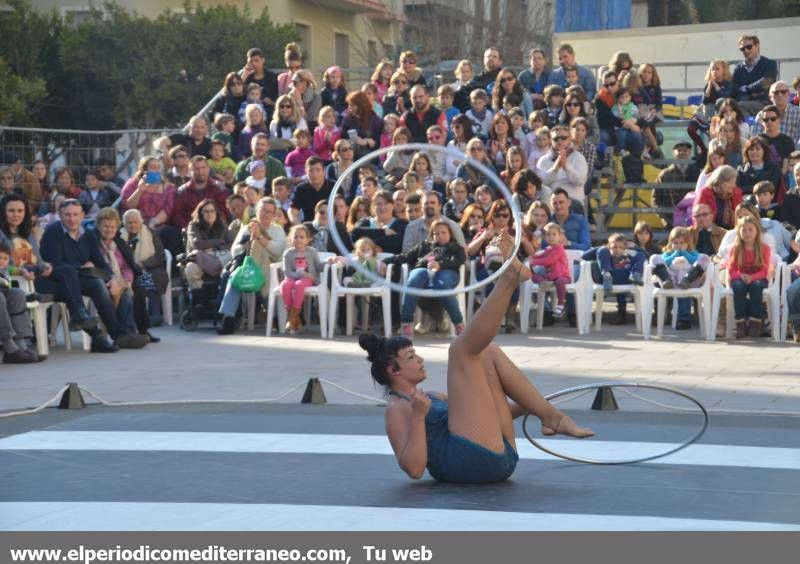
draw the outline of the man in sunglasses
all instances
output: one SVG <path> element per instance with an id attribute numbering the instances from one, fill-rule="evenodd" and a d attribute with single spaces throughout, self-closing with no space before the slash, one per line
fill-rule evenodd
<path id="1" fill-rule="evenodd" d="M 768 160 L 780 167 L 783 175 L 788 172 L 788 160 L 789 156 L 794 150 L 795 142 L 792 138 L 781 132 L 781 120 L 777 106 L 771 104 L 764 107 L 758 115 L 758 121 L 761 125 L 762 132 L 759 136 L 766 141 L 770 148 L 770 154 L 765 156 L 765 160 Z M 782 203 L 783 197 L 782 192 L 778 201 Z"/>
<path id="2" fill-rule="evenodd" d="M 777 62 L 766 57 L 760 55 L 760 43 L 758 37 L 754 35 L 745 35 L 740 38 L 738 43 L 740 51 L 744 57 L 744 61 L 737 64 L 733 73 L 733 96 L 737 101 L 742 111 L 750 115 L 756 115 L 769 101 L 768 93 L 771 85 L 777 81 L 778 75 Z"/>
<path id="3" fill-rule="evenodd" d="M 789 84 L 783 81 L 777 81 L 770 86 L 769 93 L 769 97 L 773 105 L 777 108 L 780 119 L 779 132 L 787 135 L 796 142 L 800 137 L 800 108 L 794 105 L 789 103 L 789 95 L 791 92 L 791 88 Z M 757 121 L 755 128 L 755 134 L 761 134 L 764 130 L 763 122 Z"/>
<path id="4" fill-rule="evenodd" d="M 588 165 L 584 156 L 571 145 L 569 127 L 562 125 L 557 125 L 550 131 L 551 141 L 551 150 L 540 158 L 537 164 L 537 172 L 543 184 L 553 189 L 562 188 L 574 202 L 573 209 L 583 215 L 585 195 L 584 187 L 588 173 Z"/>

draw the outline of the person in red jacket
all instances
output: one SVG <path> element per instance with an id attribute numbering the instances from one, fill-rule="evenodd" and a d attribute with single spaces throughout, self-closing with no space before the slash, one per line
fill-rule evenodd
<path id="1" fill-rule="evenodd" d="M 771 251 L 769 246 L 761 241 L 761 227 L 758 219 L 749 215 L 739 218 L 736 227 L 736 240 L 729 253 L 727 261 L 727 284 L 733 291 L 736 325 L 736 338 L 741 339 L 747 336 L 758 338 L 761 334 L 762 324 L 762 295 L 775 269 L 771 260 Z"/>
<path id="2" fill-rule="evenodd" d="M 735 225 L 735 218 L 734 211 L 743 198 L 742 190 L 736 186 L 737 170 L 728 165 L 722 165 L 713 171 L 706 187 L 701 190 L 694 204 L 695 208 L 702 204 L 708 205 L 712 212 L 714 219 L 713 223 L 725 229 L 733 229 Z"/>
<path id="3" fill-rule="evenodd" d="M 548 246 L 534 254 L 531 259 L 531 265 L 533 272 L 532 280 L 544 287 L 556 286 L 557 304 L 553 311 L 555 317 L 563 317 L 565 311 L 566 287 L 570 282 L 569 263 L 564 246 L 566 239 L 563 229 L 556 223 L 552 222 L 545 225 L 544 232 Z"/>

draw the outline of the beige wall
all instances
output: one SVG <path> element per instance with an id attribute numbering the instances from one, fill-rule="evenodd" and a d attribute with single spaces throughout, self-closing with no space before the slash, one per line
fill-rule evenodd
<path id="1" fill-rule="evenodd" d="M 800 58 L 800 52 L 797 47 L 797 39 L 800 32 L 800 18 L 778 19 L 723 23 L 593 32 L 563 33 L 555 34 L 553 38 L 554 54 L 559 43 L 570 43 L 575 49 L 578 63 L 590 65 L 607 65 L 615 51 L 626 51 L 630 53 L 635 63 L 650 62 L 654 64 L 696 62 L 686 69 L 682 67 L 657 67 L 666 90 L 684 88 L 684 82 L 699 93 L 703 85 L 703 80 L 709 61 L 718 58 L 731 61 L 741 60 L 737 40 L 743 34 L 756 34 L 760 40 L 762 54 L 772 58 Z M 781 78 L 791 83 L 792 78 L 800 74 L 800 61 L 781 63 Z"/>
<path id="2" fill-rule="evenodd" d="M 278 24 L 298 23 L 311 26 L 311 51 L 308 66 L 317 73 L 335 63 L 335 33 L 341 33 L 349 36 L 349 61 L 351 67 L 367 67 L 367 40 L 376 40 L 379 58 L 383 56 L 382 42 L 378 39 L 383 37 L 383 42 L 398 46 L 401 41 L 401 24 L 396 22 L 389 23 L 372 19 L 362 14 L 356 14 L 337 8 L 334 1 L 329 6 L 313 3 L 306 0 L 271 0 L 267 3 L 253 0 L 226 0 L 224 2 L 244 7 L 248 3 L 252 13 L 259 13 L 264 3 L 268 6 L 271 19 Z M 183 11 L 183 0 L 115 0 L 122 6 L 148 17 L 154 17 L 168 7 L 176 11 Z M 32 0 L 32 5 L 41 10 L 57 9 L 62 11 L 69 8 L 85 9 L 92 5 L 102 6 L 102 0 Z M 390 0 L 382 0 L 389 9 L 402 10 L 402 5 Z M 221 4 L 220 0 L 191 0 L 205 6 Z M 283 65 L 283 61 L 269 61 L 269 66 L 278 68 Z M 0 0 L 0 8 L 7 3 Z"/>

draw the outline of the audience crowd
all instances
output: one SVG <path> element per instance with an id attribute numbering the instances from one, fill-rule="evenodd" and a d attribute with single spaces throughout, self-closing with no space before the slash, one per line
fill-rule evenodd
<path id="1" fill-rule="evenodd" d="M 558 47 L 558 65 L 551 66 L 542 48 L 529 52 L 529 67 L 518 73 L 504 64 L 499 48 L 487 47 L 480 66 L 466 59 L 457 64 L 456 81 L 430 92 L 414 52 L 402 52 L 398 66 L 383 60 L 365 84 L 351 84 L 340 67 L 329 67 L 319 78 L 305 68 L 298 45 L 286 45 L 284 73 L 270 72 L 261 49 L 249 49 L 242 69 L 227 74 L 210 116 L 193 116 L 184 132 L 161 137 L 130 179 L 119 179 L 106 161 L 90 171 L 61 169 L 50 180 L 47 165 L 39 160 L 27 171 L 18 155 L 4 153 L 0 176 L 0 336 L 6 363 L 38 362 L 26 304 L 64 302 L 70 329 L 90 335 L 92 352 L 112 352 L 159 342 L 149 329 L 164 322 L 162 298 L 169 281 L 185 288 L 188 312 L 199 315 L 203 307 L 217 317 L 219 334 L 234 333 L 242 310 L 243 278 L 264 278 L 255 295 L 264 304 L 269 293 L 271 264 L 281 264 L 284 274 L 279 282 L 291 334 L 307 323 L 301 308 L 305 289 L 318 284 L 328 262 L 343 269 L 345 286 L 362 287 L 376 283 L 363 270 L 382 276 L 390 263 L 396 281 L 407 264 L 406 285 L 449 290 L 460 282 L 460 268 L 483 280 L 503 262 L 493 239 L 498 232 L 523 233 L 520 251 L 540 285 L 556 289 L 544 321 L 549 325 L 562 318 L 575 326 L 575 308 L 565 290 L 573 271 L 566 251 L 579 251 L 592 265 L 593 278 L 610 294 L 618 284 L 643 284 L 644 265 L 649 262 L 657 286 L 688 288 L 701 284 L 711 263 L 719 264 L 733 293 L 737 338 L 762 336 L 766 321 L 760 297 L 781 264 L 793 272 L 788 303 L 796 342 L 800 343 L 800 150 L 800 76 L 790 84 L 779 79 L 776 62 L 761 54 L 757 36 L 742 36 L 738 42 L 743 58 L 732 70 L 725 61 L 710 61 L 700 104 L 690 122 L 687 140 L 672 147 L 674 163 L 662 170 L 652 196 L 663 225 L 636 224 L 632 238 L 615 233 L 592 245 L 593 220 L 587 197 L 595 185 L 592 172 L 614 162 L 629 176 L 650 159 L 664 158 L 659 143 L 664 99 L 657 67 L 647 62 L 635 65 L 628 53 L 618 52 L 598 75 L 580 64 L 570 44 Z M 420 299 L 393 295 L 393 317 L 403 335 L 464 328 L 464 320 L 455 298 Z M 451 150 L 447 152 L 397 149 L 362 163 L 354 173 L 342 176 L 355 161 L 377 149 L 421 142 Z M 495 171 L 525 218 L 517 225 L 504 195 L 475 162 Z M 692 327 L 691 303 L 679 298 L 677 329 Z M 619 293 L 615 323 L 626 324 L 626 295 Z M 334 230 L 352 255 L 329 258 L 325 253 L 342 254 L 333 241 Z M 515 331 L 516 294 L 506 317 L 506 331 Z M 330 225 L 329 198 L 340 180 Z M 664 229 L 668 236 L 661 247 L 653 234 Z"/>

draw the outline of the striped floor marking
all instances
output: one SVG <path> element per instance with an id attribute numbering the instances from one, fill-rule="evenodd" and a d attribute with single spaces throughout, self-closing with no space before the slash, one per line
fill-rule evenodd
<path id="1" fill-rule="evenodd" d="M 642 516 L 535 513 L 381 507 L 254 504 L 88 502 L 0 502 L 0 531 L 100 531 L 117 530 L 140 531 L 166 530 L 181 531 L 197 530 L 232 531 L 268 530 L 273 531 L 344 531 L 348 530 L 369 531 L 392 530 L 415 531 L 481 530 L 486 531 L 771 531 L 800 531 L 800 526 L 775 523 Z"/>
<path id="2" fill-rule="evenodd" d="M 259 433 L 159 432 L 77 431 L 34 431 L 0 439 L 0 450 L 161 451 L 184 452 L 336 454 L 392 455 L 392 451 L 386 437 L 381 435 L 343 435 Z M 694 444 L 677 453 L 652 461 L 647 464 L 696 465 L 800 470 L 800 449 L 727 445 Z M 542 440 L 543 445 L 579 456 L 603 460 L 627 458 L 662 452 L 673 445 L 665 443 L 589 440 L 584 441 L 566 440 Z M 517 441 L 520 459 L 537 460 L 559 460 L 533 447 L 525 438 Z"/>

